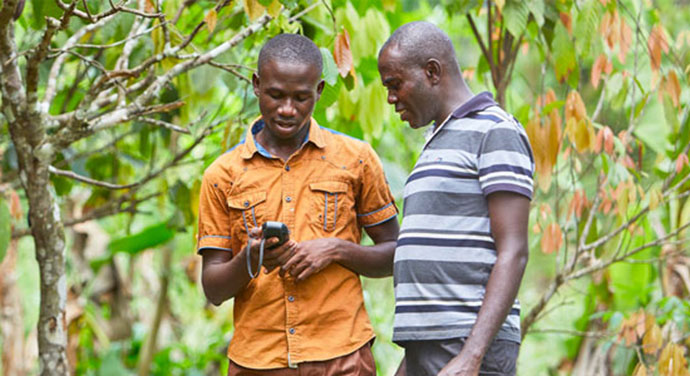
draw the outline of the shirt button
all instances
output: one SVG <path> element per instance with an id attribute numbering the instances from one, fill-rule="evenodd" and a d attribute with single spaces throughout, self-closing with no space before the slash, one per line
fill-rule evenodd
<path id="1" fill-rule="evenodd" d="M 289 165 L 286 165 L 285 168 L 286 171 L 290 171 L 290 169 Z"/>
<path id="2" fill-rule="evenodd" d="M 295 298 L 294 300 L 294 296 L 288 296 L 288 301 L 290 302 L 294 302 Z"/>
<path id="3" fill-rule="evenodd" d="M 290 334 L 295 334 L 295 330 L 294 328 L 290 328 L 289 331 Z"/>
<path id="4" fill-rule="evenodd" d="M 250 205 L 249 201 L 245 201 L 244 204 L 245 207 L 248 207 Z"/>
<path id="5" fill-rule="evenodd" d="M 287 196 L 285 199 L 286 202 L 291 202 L 292 200 L 290 196 Z"/>

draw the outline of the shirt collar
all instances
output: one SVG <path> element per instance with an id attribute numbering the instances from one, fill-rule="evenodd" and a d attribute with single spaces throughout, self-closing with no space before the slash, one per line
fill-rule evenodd
<path id="1" fill-rule="evenodd" d="M 456 119 L 462 118 L 473 112 L 481 111 L 497 104 L 493 99 L 493 95 L 489 91 L 484 91 L 474 96 L 454 110 L 438 127 L 434 122 L 433 131 L 431 131 L 425 136 L 426 140 L 424 147 L 424 150 L 434 136 L 442 129 L 445 124 L 449 122 L 451 118 Z"/>
<path id="2" fill-rule="evenodd" d="M 246 139 L 244 143 L 244 149 L 241 155 L 242 159 L 250 159 L 256 152 L 267 158 L 274 158 L 261 144 L 257 142 L 255 136 L 262 130 L 265 125 L 265 121 L 260 117 L 253 122 L 251 127 L 247 130 Z M 309 142 L 313 143 L 316 147 L 321 148 L 325 147 L 326 143 L 323 136 L 323 131 L 316 121 L 312 118 L 311 118 L 308 132 L 303 143 L 303 145 Z"/>
<path id="3" fill-rule="evenodd" d="M 462 118 L 473 112 L 481 111 L 487 108 L 498 104 L 493 100 L 493 96 L 489 91 L 484 91 L 474 96 L 455 110 L 453 111 L 452 116 L 454 118 Z"/>

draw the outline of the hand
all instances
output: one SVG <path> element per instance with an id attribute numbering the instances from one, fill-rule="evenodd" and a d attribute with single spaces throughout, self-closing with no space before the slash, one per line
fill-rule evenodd
<path id="1" fill-rule="evenodd" d="M 310 276 L 321 271 L 336 260 L 341 239 L 335 238 L 321 238 L 298 243 L 294 249 L 294 252 L 285 264 L 280 268 L 281 277 L 286 272 L 293 276 L 297 282 L 303 281 Z"/>
<path id="2" fill-rule="evenodd" d="M 481 359 L 468 357 L 462 350 L 459 355 L 451 360 L 439 373 L 438 376 L 478 376 L 481 364 Z"/>
<path id="3" fill-rule="evenodd" d="M 272 237 L 267 239 L 264 245 L 264 256 L 262 264 L 265 268 L 265 273 L 269 273 L 277 267 L 279 267 L 285 263 L 294 252 L 297 242 L 290 240 L 278 247 L 269 250 L 269 248 L 280 241 L 277 237 Z M 262 230 L 258 227 L 256 227 L 250 230 L 249 237 L 251 257 L 253 268 L 256 268 L 259 257 L 260 249 L 260 245 L 262 238 Z"/>

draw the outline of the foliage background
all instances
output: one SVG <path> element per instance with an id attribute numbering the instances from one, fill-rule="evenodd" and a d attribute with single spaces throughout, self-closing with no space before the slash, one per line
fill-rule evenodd
<path id="1" fill-rule="evenodd" d="M 217 308 L 207 304 L 198 281 L 200 259 L 195 254 L 195 220 L 201 171 L 223 152 L 239 141 L 247 124 L 259 114 L 249 82 L 261 43 L 279 32 L 302 32 L 323 48 L 327 86 L 314 114 L 321 124 L 370 142 L 379 154 L 400 209 L 403 185 L 423 143 L 423 134 L 410 130 L 389 107 L 376 67 L 377 50 L 396 27 L 413 20 L 430 20 L 450 35 L 472 91 L 493 91 L 528 130 L 536 156 L 539 183 L 531 214 L 530 260 L 520 294 L 524 322 L 530 323 L 519 358 L 520 375 L 583 374 L 688 374 L 690 263 L 686 239 L 690 212 L 688 174 L 688 75 L 690 67 L 690 8 L 685 1 L 570 1 L 380 1 L 234 1 L 218 9 L 220 1 L 146 0 L 128 5 L 161 10 L 169 20 L 183 9 L 171 41 L 178 44 L 203 20 L 207 21 L 185 52 L 204 51 L 223 43 L 263 14 L 263 6 L 284 6 L 275 19 L 216 60 L 226 69 L 205 65 L 174 78 L 159 94 L 160 103 L 179 103 L 154 118 L 188 129 L 192 137 L 212 123 L 212 131 L 183 161 L 140 188 L 139 197 L 155 196 L 138 204 L 135 210 L 72 226 L 67 233 L 67 296 L 68 354 L 77 375 L 135 374 L 223 375 L 227 369 L 224 351 L 232 334 L 232 302 Z M 17 178 L 18 165 L 5 116 L 0 116 L 0 151 L 2 167 L 0 198 L 0 251 L 5 254 L 3 290 L 3 370 L 13 367 L 29 374 L 37 373 L 36 325 L 39 312 L 39 273 L 31 237 L 9 235 L 27 227 L 28 204 Z M 54 164 L 97 180 L 123 184 L 135 181 L 194 142 L 190 135 L 132 120 L 61 150 Z M 392 375 L 403 351 L 390 342 L 394 301 L 392 279 L 364 279 L 366 305 L 378 335 L 374 350 L 380 375 Z M 50 181 L 64 218 L 76 218 L 119 196 L 116 192 L 53 175 Z M 95 67 L 74 56 L 65 63 L 49 113 L 56 115 L 76 108 L 94 83 Z M 18 50 L 24 51 L 40 42 L 46 16 L 59 18 L 63 11 L 50 0 L 29 1 L 14 27 Z M 136 15 L 120 14 L 100 29 L 83 37 L 81 43 L 103 45 L 127 38 Z M 146 30 L 131 54 L 132 66 L 164 50 L 161 27 Z M 84 48 L 79 51 L 109 69 L 122 52 L 118 47 L 101 50 Z M 57 52 L 84 22 L 76 19 L 54 37 L 51 46 Z M 45 93 L 51 60 L 40 65 L 39 93 Z M 155 64 L 155 74 L 161 74 L 178 62 L 172 57 Z M 109 9 L 107 2 L 85 1 L 93 14 Z M 299 19 L 290 23 L 290 17 L 304 11 Z M 7 329 L 19 324 L 19 335 Z"/>

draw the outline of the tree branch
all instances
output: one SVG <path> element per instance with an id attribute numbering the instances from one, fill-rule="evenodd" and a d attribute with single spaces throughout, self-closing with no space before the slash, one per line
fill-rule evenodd
<path id="1" fill-rule="evenodd" d="M 153 179 L 168 169 L 178 164 L 180 160 L 184 158 L 188 154 L 209 134 L 214 125 L 209 125 L 195 140 L 188 148 L 178 154 L 169 162 L 157 170 L 150 173 L 145 177 L 137 182 L 124 185 L 118 185 L 93 179 L 77 174 L 72 171 L 62 170 L 58 169 L 53 166 L 49 166 L 49 172 L 53 174 L 69 178 L 88 184 L 114 190 L 120 190 L 134 188 L 145 184 Z"/>
<path id="2" fill-rule="evenodd" d="M 66 219 L 64 222 L 64 227 L 71 227 L 77 224 L 93 220 L 98 219 L 125 212 L 135 214 L 137 211 L 136 206 L 141 203 L 162 194 L 159 192 L 153 193 L 138 199 L 130 199 L 136 191 L 136 188 L 121 196 L 112 200 L 101 206 L 90 211 L 86 214 L 79 218 Z M 13 229 L 11 237 L 15 239 L 32 234 L 30 228 L 23 228 L 21 229 Z M 121 206 L 126 203 L 130 204 L 125 207 Z"/>

